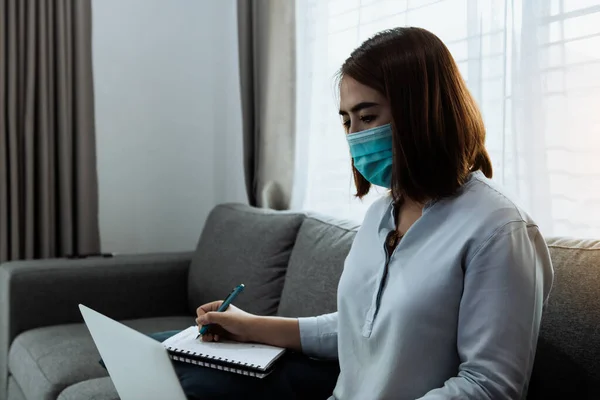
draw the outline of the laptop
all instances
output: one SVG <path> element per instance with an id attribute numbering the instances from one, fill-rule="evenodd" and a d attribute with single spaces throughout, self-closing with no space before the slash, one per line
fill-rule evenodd
<path id="1" fill-rule="evenodd" d="M 79 308 L 86 324 L 97 347 L 121 400 L 166 400 L 187 400 L 185 395 L 169 358 L 167 351 L 161 343 L 97 312 L 85 306 L 80 304 Z"/>

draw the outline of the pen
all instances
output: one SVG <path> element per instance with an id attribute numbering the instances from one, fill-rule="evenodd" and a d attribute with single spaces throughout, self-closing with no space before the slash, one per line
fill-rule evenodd
<path id="1" fill-rule="evenodd" d="M 227 310 L 230 305 L 235 299 L 245 288 L 244 284 L 240 284 L 240 285 L 233 289 L 233 290 L 226 298 L 216 312 L 223 312 Z M 200 330 L 198 336 L 195 338 L 197 339 L 207 333 L 208 329 L 209 329 L 210 325 L 204 325 Z"/>

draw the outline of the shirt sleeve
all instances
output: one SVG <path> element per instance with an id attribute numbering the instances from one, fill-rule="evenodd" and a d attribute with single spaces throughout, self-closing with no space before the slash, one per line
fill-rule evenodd
<path id="1" fill-rule="evenodd" d="M 338 312 L 318 316 L 306 318 L 298 318 L 299 324 L 301 344 L 303 353 L 311 357 L 326 359 L 338 359 Z"/>
<path id="2" fill-rule="evenodd" d="M 537 227 L 520 221 L 508 223 L 493 234 L 466 264 L 462 299 L 460 303 L 457 339 L 457 348 L 461 363 L 457 375 L 446 381 L 443 387 L 432 390 L 424 395 L 420 400 L 497 399 L 517 400 L 525 397 L 534 359 L 543 306 L 548 296 L 553 281 L 553 270 L 547 246 Z"/>

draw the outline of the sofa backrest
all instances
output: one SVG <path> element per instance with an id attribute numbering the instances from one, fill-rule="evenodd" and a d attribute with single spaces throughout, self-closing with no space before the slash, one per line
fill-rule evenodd
<path id="1" fill-rule="evenodd" d="M 547 239 L 555 272 L 554 283 L 543 317 L 534 366 L 529 389 L 528 399 L 562 398 L 567 399 L 600 399 L 600 241 L 557 238 Z"/>
<path id="2" fill-rule="evenodd" d="M 206 222 L 190 266 L 188 284 L 188 298 L 191 311 L 195 311 L 198 306 L 214 300 L 222 299 L 237 285 L 244 282 L 246 290 L 236 299 L 235 304 L 249 312 L 261 315 L 274 315 L 277 311 L 285 277 L 287 267 L 297 234 L 305 215 L 301 213 L 270 211 L 242 205 L 224 204 L 213 209 Z"/>
<path id="3" fill-rule="evenodd" d="M 309 214 L 302 224 L 290 258 L 278 312 L 279 316 L 297 317 L 312 316 L 337 311 L 337 288 L 339 279 L 343 269 L 345 259 L 349 251 L 357 229 L 358 225 L 350 222 L 342 221 L 314 214 Z"/>

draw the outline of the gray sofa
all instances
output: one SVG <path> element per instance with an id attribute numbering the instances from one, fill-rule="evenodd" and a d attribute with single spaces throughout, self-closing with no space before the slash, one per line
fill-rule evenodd
<path id="1" fill-rule="evenodd" d="M 118 397 L 107 373 L 98 363 L 99 355 L 80 317 L 77 304 L 81 302 L 144 333 L 183 328 L 194 323 L 194 312 L 198 305 L 222 297 L 235 285 L 244 282 L 248 288 L 235 304 L 251 312 L 265 315 L 306 316 L 334 311 L 337 282 L 357 227 L 351 223 L 308 214 L 260 210 L 241 205 L 221 205 L 214 209 L 207 220 L 196 251 L 191 253 L 116 256 L 108 259 L 52 260 L 4 263 L 0 268 L 0 399 L 28 400 L 110 400 Z M 556 272 L 555 285 L 545 314 L 528 398 L 600 399 L 600 241 L 556 239 L 548 239 Z"/>

